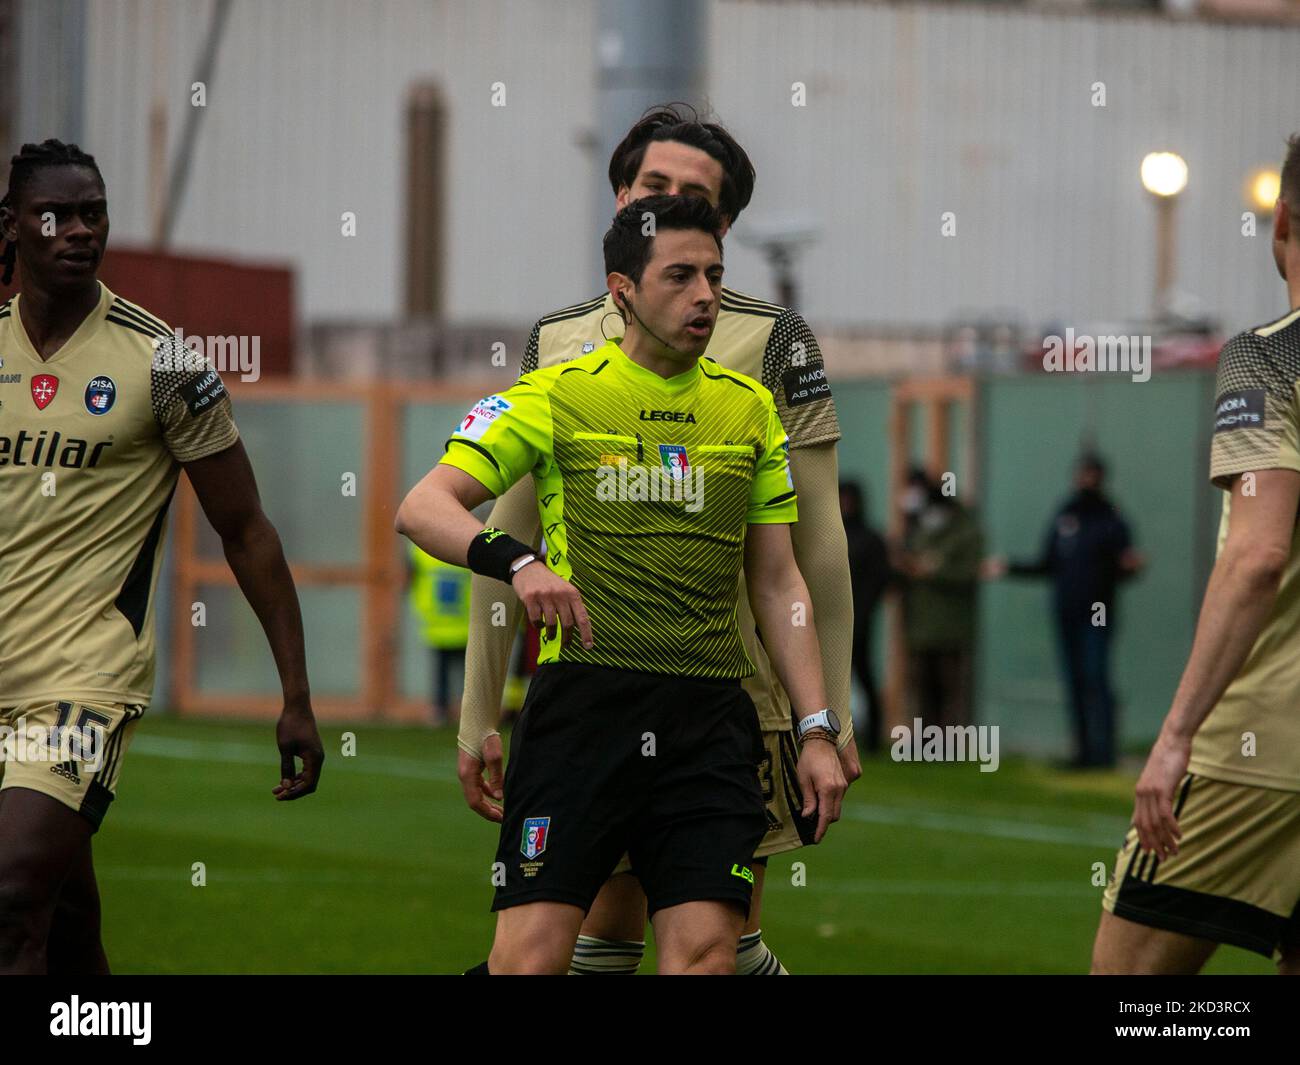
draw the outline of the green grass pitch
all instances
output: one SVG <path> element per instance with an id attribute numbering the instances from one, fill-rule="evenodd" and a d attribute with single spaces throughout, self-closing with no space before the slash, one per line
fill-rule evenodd
<path id="1" fill-rule="evenodd" d="M 107 948 L 114 970 L 124 973 L 455 973 L 486 958 L 492 933 L 490 874 L 497 829 L 467 811 L 454 774 L 456 744 L 450 732 L 355 727 L 356 756 L 340 755 L 342 727 L 322 730 L 328 757 L 319 793 L 287 805 L 271 799 L 279 765 L 271 724 L 197 722 L 147 714 L 125 761 L 117 798 L 95 843 Z M 1086 971 L 1101 892 L 1091 884 L 1093 862 L 1112 863 L 1131 809 L 1131 773 L 1065 775 L 1032 763 L 1005 759 L 997 773 L 980 773 L 976 765 L 907 765 L 883 758 L 866 763 L 864 777 L 850 789 L 844 815 L 824 844 L 770 860 L 763 923 L 765 939 L 792 973 L 1065 973 Z M 1211 962 L 1208 972 L 1270 973 L 1269 960 L 1224 947 Z M 203 862 L 207 886 L 192 886 L 192 868 Z M 794 885 L 793 862 L 805 863 L 805 885 Z M 641 972 L 654 971 L 652 945 Z"/>

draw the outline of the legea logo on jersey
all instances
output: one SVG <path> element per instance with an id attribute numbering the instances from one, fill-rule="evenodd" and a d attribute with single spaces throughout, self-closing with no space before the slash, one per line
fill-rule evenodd
<path id="1" fill-rule="evenodd" d="M 511 404 L 499 395 L 491 395 L 478 402 L 460 424 L 455 435 L 472 440 L 480 439 L 494 420 L 500 415 L 511 408 Z"/>
<path id="2" fill-rule="evenodd" d="M 85 406 L 88 412 L 95 415 L 102 415 L 107 413 L 114 405 L 117 393 L 117 389 L 113 380 L 106 376 L 97 376 L 87 384 L 84 397 Z"/>
<path id="3" fill-rule="evenodd" d="M 630 463 L 621 457 L 601 454 L 601 463 L 596 470 L 597 479 L 596 496 L 601 502 L 682 502 L 685 510 L 693 513 L 701 510 L 704 502 L 704 471 L 691 465 L 685 445 L 658 444 L 661 465 L 653 467 Z M 619 460 L 613 464 L 607 462 L 611 457 Z"/>
<path id="4" fill-rule="evenodd" d="M 531 860 L 535 858 L 545 850 L 551 817 L 536 817 L 526 819 L 522 830 L 521 851 L 527 859 Z"/>

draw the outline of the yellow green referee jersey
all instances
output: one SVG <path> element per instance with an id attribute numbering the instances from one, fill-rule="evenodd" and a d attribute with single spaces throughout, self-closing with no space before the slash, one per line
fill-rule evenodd
<path id="1" fill-rule="evenodd" d="M 1300 792 L 1300 709 L 1296 706 L 1300 684 L 1300 528 L 1293 533 L 1290 556 L 1270 616 L 1241 669 L 1195 734 L 1189 766 L 1192 773 L 1220 781 Z M 1231 338 L 1219 356 L 1210 473 L 1217 487 L 1229 489 L 1236 475 L 1266 469 L 1300 470 L 1300 308 L 1277 321 Z M 1218 547 L 1221 551 L 1229 529 L 1231 494 L 1224 492 Z"/>
<path id="2" fill-rule="evenodd" d="M 581 662 L 656 673 L 738 679 L 754 672 L 737 625 L 738 578 L 749 523 L 791 523 L 798 517 L 788 463 L 788 441 L 770 392 L 759 383 L 704 356 L 690 369 L 666 379 L 630 360 L 614 341 L 606 344 L 563 364 L 525 373 L 513 387 L 476 404 L 450 438 L 442 462 L 466 471 L 496 496 L 532 472 L 547 549 L 547 566 L 579 588 L 592 626 L 594 648 L 543 637 L 539 662 Z"/>
<path id="3" fill-rule="evenodd" d="M 154 593 L 162 558 L 166 513 L 182 463 L 232 447 L 238 436 L 225 390 L 217 372 L 171 356 L 174 337 L 165 323 L 101 285 L 99 302 L 66 343 L 49 359 L 39 357 L 20 321 L 21 294 L 0 307 L 0 594 L 0 707 L 40 700 L 81 700 L 137 704 L 149 702 L 154 681 Z"/>
<path id="4" fill-rule="evenodd" d="M 723 286 L 715 329 L 705 353 L 722 367 L 759 381 L 772 397 L 792 449 L 835 444 L 842 436 L 831 388 L 816 337 L 800 313 Z M 558 364 L 595 350 L 608 338 L 621 336 L 625 326 L 608 292 L 541 317 L 531 331 L 522 359 L 522 373 Z M 748 654 L 757 672 L 743 683 L 757 709 L 761 728 L 769 732 L 791 729 L 791 705 L 758 638 L 747 599 L 742 594 L 738 606 L 739 625 Z"/>
<path id="5" fill-rule="evenodd" d="M 723 286 L 715 329 L 705 353 L 723 367 L 759 381 L 771 393 L 792 449 L 837 442 L 842 436 L 819 345 L 803 317 L 794 311 Z M 592 352 L 610 338 L 620 338 L 624 330 L 623 322 L 608 292 L 547 315 L 534 324 L 523 357 L 520 375 Z"/>

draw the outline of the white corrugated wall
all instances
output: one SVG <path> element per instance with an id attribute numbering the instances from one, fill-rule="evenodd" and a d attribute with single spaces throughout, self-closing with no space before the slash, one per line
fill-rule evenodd
<path id="1" fill-rule="evenodd" d="M 711 9 L 710 102 L 750 150 L 760 173 L 751 219 L 817 221 L 823 237 L 802 261 L 803 310 L 818 323 L 932 323 L 966 311 L 1008 310 L 1026 320 L 1083 322 L 1142 314 L 1150 308 L 1154 217 L 1136 176 L 1145 151 L 1168 147 L 1187 157 L 1192 176 L 1181 206 L 1178 286 L 1235 328 L 1268 317 L 1283 304 L 1263 235 L 1241 237 L 1242 183 L 1251 166 L 1280 159 L 1285 134 L 1300 128 L 1300 30 L 1109 15 L 1059 15 L 1003 8 L 716 0 Z M 301 309 L 306 318 L 395 315 L 402 305 L 403 106 L 409 84 L 435 79 L 449 104 L 451 221 L 447 305 L 453 320 L 502 319 L 524 322 L 600 287 L 587 275 L 592 165 L 578 138 L 593 123 L 594 2 L 391 0 L 362 4 L 333 0 L 235 1 L 175 242 L 179 248 L 291 261 L 299 268 Z M 118 238 L 148 236 L 148 127 L 154 19 L 164 17 L 171 46 L 165 70 L 174 145 L 211 6 L 207 1 L 104 0 L 90 5 L 87 140 L 105 168 Z M 771 295 L 766 265 L 733 239 L 728 254 L 730 282 Z M 357 211 L 359 236 L 340 236 L 340 213 Z M 491 84 L 506 83 L 507 107 L 490 106 Z M 944 211 L 956 212 L 957 236 L 939 235 Z M 791 84 L 807 84 L 807 107 L 791 106 Z M 1105 82 L 1107 107 L 1092 107 L 1093 83 Z"/>

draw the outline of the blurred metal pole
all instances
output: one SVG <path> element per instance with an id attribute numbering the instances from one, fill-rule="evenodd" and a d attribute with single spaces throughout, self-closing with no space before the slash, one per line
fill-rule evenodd
<path id="1" fill-rule="evenodd" d="M 167 195 L 167 103 L 171 10 L 163 3 L 153 13 L 152 55 L 151 59 L 152 83 L 148 133 L 149 155 L 149 184 L 150 230 L 154 244 L 163 244 Z"/>
<path id="2" fill-rule="evenodd" d="M 26 0 L 17 7 L 17 129 L 12 131 L 14 146 L 27 142 L 40 142 L 51 137 L 77 144 L 93 154 L 95 148 L 85 142 L 85 78 L 88 10 L 86 0 Z"/>
<path id="3" fill-rule="evenodd" d="M 598 0 L 596 55 L 597 137 L 594 155 L 596 174 L 593 205 L 594 235 L 590 242 L 593 279 L 604 278 L 600 241 L 613 214 L 613 195 L 608 182 L 607 169 L 610 156 L 633 122 L 650 106 L 679 100 L 704 109 L 704 61 L 707 50 L 708 15 L 704 0 Z"/>
<path id="4" fill-rule="evenodd" d="M 206 107 L 196 107 L 191 105 L 186 113 L 180 136 L 177 157 L 172 168 L 160 226 L 155 235 L 157 244 L 165 248 L 170 241 L 180 209 L 196 144 L 197 130 L 201 112 L 206 111 Z M 231 0 L 215 0 L 210 23 L 194 80 L 203 83 L 206 95 L 210 90 L 220 43 L 231 7 Z"/>
<path id="5" fill-rule="evenodd" d="M 1156 243 L 1155 316 L 1157 320 L 1163 319 L 1170 311 L 1176 264 L 1176 216 L 1178 195 L 1156 197 Z"/>

